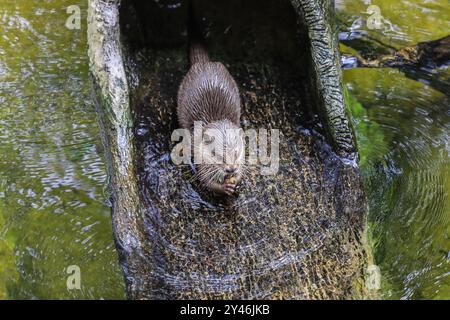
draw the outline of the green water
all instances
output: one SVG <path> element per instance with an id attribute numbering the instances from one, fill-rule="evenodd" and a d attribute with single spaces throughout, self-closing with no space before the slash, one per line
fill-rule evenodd
<path id="1" fill-rule="evenodd" d="M 67 298 L 100 299 L 124 298 L 124 286 L 112 238 L 108 195 L 105 189 L 106 175 L 95 112 L 90 93 L 86 52 L 86 0 L 2 0 L 0 9 L 0 299 L 62 299 Z M 370 233 L 376 262 L 382 271 L 382 292 L 385 298 L 398 299 L 450 298 L 450 204 L 449 131 L 450 127 L 449 92 L 438 91 L 427 85 L 406 77 L 399 71 L 389 69 L 345 70 L 344 77 L 357 131 L 370 206 Z M 393 25 L 392 29 L 369 31 L 367 35 L 390 46 L 399 47 L 445 36 L 450 29 L 450 5 L 448 0 L 424 1 L 391 1 L 371 1 L 380 6 L 382 15 Z M 340 0 L 336 2 L 342 31 L 360 17 L 370 1 Z M 79 4 L 83 16 L 81 30 L 65 29 L 67 5 Z M 82 290 L 68 290 L 66 268 L 72 265 L 80 266 Z M 351 49 L 343 45 L 343 50 L 352 53 Z"/>
<path id="2" fill-rule="evenodd" d="M 118 263 L 111 231 L 110 210 L 104 188 L 106 176 L 96 116 L 90 93 L 86 52 L 86 1 L 2 0 L 0 6 L 0 195 L 0 297 L 9 299 L 124 298 L 124 286 Z M 67 17 L 66 6 L 79 3 L 83 17 L 82 30 L 70 30 L 65 27 Z M 81 290 L 67 290 L 67 279 L 66 268 L 72 265 L 79 265 L 81 273 Z"/>
<path id="3" fill-rule="evenodd" d="M 388 299 L 450 299 L 450 163 L 449 159 L 450 143 L 450 75 L 448 67 L 436 72 L 432 77 L 439 78 L 446 82 L 447 88 L 439 91 L 425 83 L 410 79 L 401 72 L 393 69 L 354 69 L 344 71 L 344 80 L 350 96 L 352 111 L 357 132 L 370 207 L 369 226 L 376 263 L 380 266 L 382 277 L 382 295 Z M 369 30 L 363 39 L 372 39 L 396 48 L 413 45 L 421 41 L 429 41 L 448 35 L 450 30 L 450 4 L 449 0 L 427 1 L 370 1 L 380 7 L 382 16 L 387 20 L 387 27 L 381 30 Z M 338 1 L 338 15 L 341 21 L 341 31 L 349 30 L 348 26 L 356 27 L 354 31 L 358 31 L 356 20 L 360 17 L 369 17 L 360 13 L 366 11 L 369 1 Z M 343 46 L 344 52 L 353 53 L 347 46 Z"/>

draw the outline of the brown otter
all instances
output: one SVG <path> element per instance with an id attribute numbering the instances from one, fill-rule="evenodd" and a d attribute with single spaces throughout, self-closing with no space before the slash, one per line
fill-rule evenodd
<path id="1" fill-rule="evenodd" d="M 241 179 L 243 167 L 244 149 L 243 140 L 240 130 L 240 123 L 241 103 L 237 84 L 226 68 L 221 62 L 211 62 L 204 43 L 195 36 L 195 24 L 190 23 L 189 33 L 190 37 L 189 56 L 191 67 L 180 85 L 178 93 L 178 105 L 177 110 L 179 123 L 182 128 L 192 130 L 195 123 L 202 123 L 203 140 L 197 146 L 194 138 L 194 149 L 202 154 L 202 161 L 198 165 L 198 171 L 196 176 L 202 186 L 218 194 L 229 195 L 234 194 L 237 184 Z M 222 161 L 217 161 L 216 155 L 205 151 L 210 150 L 211 145 L 222 154 Z"/>

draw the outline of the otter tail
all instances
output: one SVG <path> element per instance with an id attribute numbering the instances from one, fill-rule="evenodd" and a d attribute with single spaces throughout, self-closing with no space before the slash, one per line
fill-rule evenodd
<path id="1" fill-rule="evenodd" d="M 205 63 L 210 61 L 210 60 L 202 33 L 198 23 L 196 20 L 193 8 L 193 0 L 190 0 L 189 3 L 188 31 L 189 41 L 189 56 L 190 64 L 192 65 L 196 63 Z"/>
<path id="2" fill-rule="evenodd" d="M 189 57 L 191 65 L 195 64 L 196 63 L 205 63 L 210 61 L 209 56 L 204 45 L 200 43 L 191 43 L 190 48 Z"/>

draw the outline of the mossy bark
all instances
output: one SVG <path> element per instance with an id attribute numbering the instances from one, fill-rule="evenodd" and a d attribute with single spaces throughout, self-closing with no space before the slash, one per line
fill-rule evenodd
<path id="1" fill-rule="evenodd" d="M 142 232 L 142 208 L 138 190 L 133 146 L 133 124 L 130 105 L 128 86 L 122 59 L 120 40 L 119 9 L 119 1 L 100 1 L 94 0 L 89 2 L 88 19 L 88 35 L 90 68 L 94 86 L 95 96 L 97 100 L 98 113 L 108 169 L 109 179 L 112 195 L 112 215 L 115 240 L 120 257 L 121 263 L 126 275 L 127 292 L 130 298 L 134 298 L 134 292 L 141 286 L 139 274 L 145 272 L 146 264 L 141 254 L 145 247 L 145 238 Z"/>
<path id="2" fill-rule="evenodd" d="M 318 110 L 323 120 L 328 136 L 336 151 L 341 155 L 347 157 L 352 157 L 356 156 L 356 144 L 353 131 L 344 98 L 342 87 L 342 77 L 340 65 L 340 56 L 335 23 L 334 10 L 334 1 L 324 0 L 291 0 L 302 20 L 308 32 L 310 44 L 312 74 L 314 75 L 315 85 L 310 87 L 315 95 L 318 103 Z"/>

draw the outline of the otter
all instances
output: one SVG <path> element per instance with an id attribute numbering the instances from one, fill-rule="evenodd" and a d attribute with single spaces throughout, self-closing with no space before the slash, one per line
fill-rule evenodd
<path id="1" fill-rule="evenodd" d="M 190 23 L 188 28 L 190 37 L 189 54 L 190 68 L 179 86 L 177 112 L 180 127 L 193 131 L 194 123 L 200 123 L 202 126 L 203 138 L 201 142 L 193 146 L 196 151 L 201 153 L 202 161 L 197 167 L 198 171 L 195 175 L 201 186 L 217 194 L 230 196 L 235 193 L 237 185 L 241 180 L 243 168 L 244 149 L 242 134 L 240 127 L 241 101 L 237 84 L 225 66 L 219 62 L 211 62 L 206 47 L 201 37 L 195 37 L 199 34 L 195 24 Z M 217 152 L 222 155 L 221 159 L 208 152 L 212 148 Z"/>

